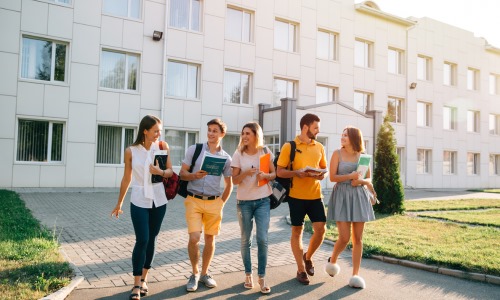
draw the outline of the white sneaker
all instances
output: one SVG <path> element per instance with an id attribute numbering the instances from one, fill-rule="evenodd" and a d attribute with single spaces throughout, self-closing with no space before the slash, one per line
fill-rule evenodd
<path id="1" fill-rule="evenodd" d="M 329 276 L 333 277 L 338 274 L 340 273 L 340 267 L 337 263 L 333 264 L 329 262 L 325 265 L 325 271 Z"/>
<path id="2" fill-rule="evenodd" d="M 197 290 L 198 287 L 198 283 L 200 279 L 200 274 L 196 274 L 195 276 L 193 273 L 190 277 L 186 286 L 186 290 L 189 292 L 193 292 Z"/>
<path id="3" fill-rule="evenodd" d="M 352 276 L 349 282 L 349 286 L 354 287 L 352 288 L 357 288 L 364 289 L 366 285 L 364 279 L 361 277 L 357 275 L 353 275 L 355 276 Z"/>
<path id="4" fill-rule="evenodd" d="M 217 286 L 217 284 L 216 282 L 211 275 L 207 273 L 207 274 L 201 277 L 200 280 L 200 281 L 204 283 L 206 287 L 211 288 L 213 288 Z"/>

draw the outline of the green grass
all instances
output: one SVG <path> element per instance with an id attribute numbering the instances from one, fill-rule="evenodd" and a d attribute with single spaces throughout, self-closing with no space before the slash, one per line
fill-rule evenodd
<path id="1" fill-rule="evenodd" d="M 406 212 L 432 211 L 453 210 L 474 210 L 479 209 L 500 208 L 500 199 L 463 199 L 461 200 L 417 200 L 405 201 L 405 206 Z"/>
<path id="2" fill-rule="evenodd" d="M 4 209 L 0 209 L 0 294 L 3 299 L 35 299 L 40 298 L 68 284 L 72 275 L 72 271 L 68 263 L 64 262 L 58 251 L 58 242 L 51 232 L 40 226 L 39 222 L 34 218 L 16 193 L 10 191 L 0 190 L 0 202 Z"/>
<path id="3" fill-rule="evenodd" d="M 467 223 L 473 225 L 478 225 L 500 227 L 500 209 L 490 209 L 492 210 L 474 211 L 460 211 L 438 212 L 430 212 L 418 213 L 418 216 L 424 216 L 437 219 L 443 220 L 454 221 L 462 223 Z"/>
<path id="4" fill-rule="evenodd" d="M 470 189 L 472 190 L 467 190 L 469 191 L 478 192 L 495 193 L 500 193 L 500 189 Z"/>

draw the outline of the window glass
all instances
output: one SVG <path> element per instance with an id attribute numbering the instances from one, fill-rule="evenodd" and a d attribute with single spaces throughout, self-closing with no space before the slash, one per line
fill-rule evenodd
<path id="1" fill-rule="evenodd" d="M 232 156 L 236 150 L 239 143 L 240 137 L 239 135 L 227 135 L 223 138 L 222 142 L 222 146 L 225 151 L 230 155 Z"/>
<path id="2" fill-rule="evenodd" d="M 141 0 L 103 0 L 103 12 L 112 15 L 132 18 L 139 19 L 141 14 Z"/>
<path id="3" fill-rule="evenodd" d="M 330 32 L 318 30 L 317 35 L 317 57 L 319 58 L 331 60 L 337 60 L 336 50 L 337 52 L 337 34 Z"/>
<path id="4" fill-rule="evenodd" d="M 371 52 L 371 46 L 368 42 L 357 40 L 355 41 L 354 56 L 354 63 L 356 66 L 365 67 L 371 67 L 371 58 L 370 60 L 371 55 L 370 50 Z"/>
<path id="5" fill-rule="evenodd" d="M 295 33 L 295 25 L 286 22 L 275 20 L 274 37 L 274 47 L 277 49 L 293 52 L 297 51 L 296 50 Z"/>
<path id="6" fill-rule="evenodd" d="M 479 173 L 479 162 L 480 164 L 479 158 L 479 154 L 477 153 L 467 153 L 467 174 L 470 175 L 478 175 Z"/>
<path id="7" fill-rule="evenodd" d="M 229 103 L 245 104 L 249 104 L 249 86 L 250 76 L 249 74 L 226 70 L 224 78 L 224 102 Z"/>
<path id="8" fill-rule="evenodd" d="M 137 90 L 138 74 L 138 69 L 139 59 L 138 55 L 132 54 L 115 52 L 111 51 L 103 50 L 101 54 L 100 75 L 100 86 L 107 88 L 125 90 Z"/>
<path id="9" fill-rule="evenodd" d="M 371 111 L 371 95 L 367 93 L 356 91 L 354 93 L 354 108 L 364 113 L 367 113 L 370 109 Z"/>
<path id="10" fill-rule="evenodd" d="M 16 160 L 21 161 L 41 162 L 62 161 L 63 133 L 63 124 L 49 121 L 27 120 L 19 120 L 18 127 L 18 134 Z"/>
<path id="11" fill-rule="evenodd" d="M 294 92 L 295 88 L 295 85 L 293 81 L 286 80 L 282 79 L 275 79 L 274 82 L 274 94 L 273 92 L 274 104 L 276 106 L 280 106 L 281 104 L 281 99 L 286 97 L 291 98 L 295 98 Z"/>
<path id="12" fill-rule="evenodd" d="M 335 101 L 336 93 L 336 88 L 325 86 L 317 85 L 316 88 L 316 104 L 326 103 Z"/>
<path id="13" fill-rule="evenodd" d="M 456 159 L 457 153 L 453 151 L 444 151 L 443 154 L 443 174 L 448 175 L 456 174 Z"/>
<path id="14" fill-rule="evenodd" d="M 388 51 L 388 72 L 394 74 L 402 74 L 402 52 L 398 50 L 389 48 Z"/>
<path id="15" fill-rule="evenodd" d="M 167 67 L 167 85 L 166 92 L 168 96 L 172 96 L 176 97 L 192 99 L 198 98 L 198 79 L 199 67 L 196 65 L 173 61 L 169 61 Z"/>
<path id="16" fill-rule="evenodd" d="M 403 101 L 401 99 L 393 98 L 390 97 L 388 100 L 388 112 L 387 112 L 390 118 L 390 121 L 396 123 L 402 123 L 402 105 Z"/>
<path id="17" fill-rule="evenodd" d="M 66 60 L 67 56 L 66 51 L 67 46 L 56 42 L 38 39 L 23 37 L 22 60 L 21 73 L 21 77 L 24 78 L 48 81 L 57 81 L 64 82 L 65 80 L 66 66 Z M 52 55 L 55 50 L 55 56 Z"/>
<path id="18" fill-rule="evenodd" d="M 175 28 L 186 29 L 197 31 L 201 31 L 201 4 L 199 0 L 170 0 L 170 26 Z"/>

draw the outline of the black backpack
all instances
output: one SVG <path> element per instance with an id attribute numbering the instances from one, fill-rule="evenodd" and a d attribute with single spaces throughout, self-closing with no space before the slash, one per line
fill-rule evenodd
<path id="1" fill-rule="evenodd" d="M 197 159 L 199 156 L 201 152 L 203 145 L 204 144 L 198 143 L 196 145 L 195 151 L 193 156 L 191 165 L 189 170 L 190 174 L 192 172 Z M 187 187 L 189 181 L 180 180 L 179 183 L 179 187 L 178 194 L 183 197 L 186 198 L 188 194 Z"/>
<path id="2" fill-rule="evenodd" d="M 283 178 L 276 176 L 275 180 L 281 184 L 286 190 L 286 195 L 288 196 L 290 189 L 293 185 L 292 180 L 292 178 Z M 290 160 L 289 164 L 287 168 L 289 170 L 293 170 L 293 163 L 295 156 L 296 149 L 296 145 L 295 141 L 288 141 L 288 144 L 289 142 L 291 146 L 290 153 Z M 280 152 L 277 152 L 273 163 L 275 167 L 276 171 L 278 167 L 277 164 L 279 158 Z M 286 202 L 286 200 L 282 202 Z"/>

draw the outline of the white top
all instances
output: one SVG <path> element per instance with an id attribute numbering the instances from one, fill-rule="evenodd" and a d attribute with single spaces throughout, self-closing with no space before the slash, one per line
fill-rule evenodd
<path id="1" fill-rule="evenodd" d="M 149 171 L 149 165 L 153 163 L 154 156 L 154 152 L 159 149 L 159 143 L 157 142 L 152 144 L 149 150 L 147 150 L 141 145 L 130 146 L 132 153 L 132 181 L 131 185 L 132 189 L 131 196 L 131 203 L 142 208 L 152 208 L 154 203 L 155 207 L 159 207 L 168 203 L 168 201 L 166 197 L 164 187 L 162 182 L 152 184 L 151 179 L 152 175 Z"/>
<path id="2" fill-rule="evenodd" d="M 246 176 L 239 184 L 237 190 L 237 200 L 254 200 L 264 198 L 269 196 L 272 192 L 271 187 L 267 184 L 259 187 L 257 184 L 257 176 L 256 174 L 252 176 Z M 236 167 L 241 170 L 240 174 L 245 171 L 253 167 L 255 168 L 259 168 L 259 159 L 261 155 L 265 154 L 261 148 L 256 154 L 252 155 L 245 153 L 241 154 L 239 150 L 236 150 L 232 158 L 231 167 Z M 270 158 L 270 163 L 273 164 L 273 157 L 272 152 Z"/>

